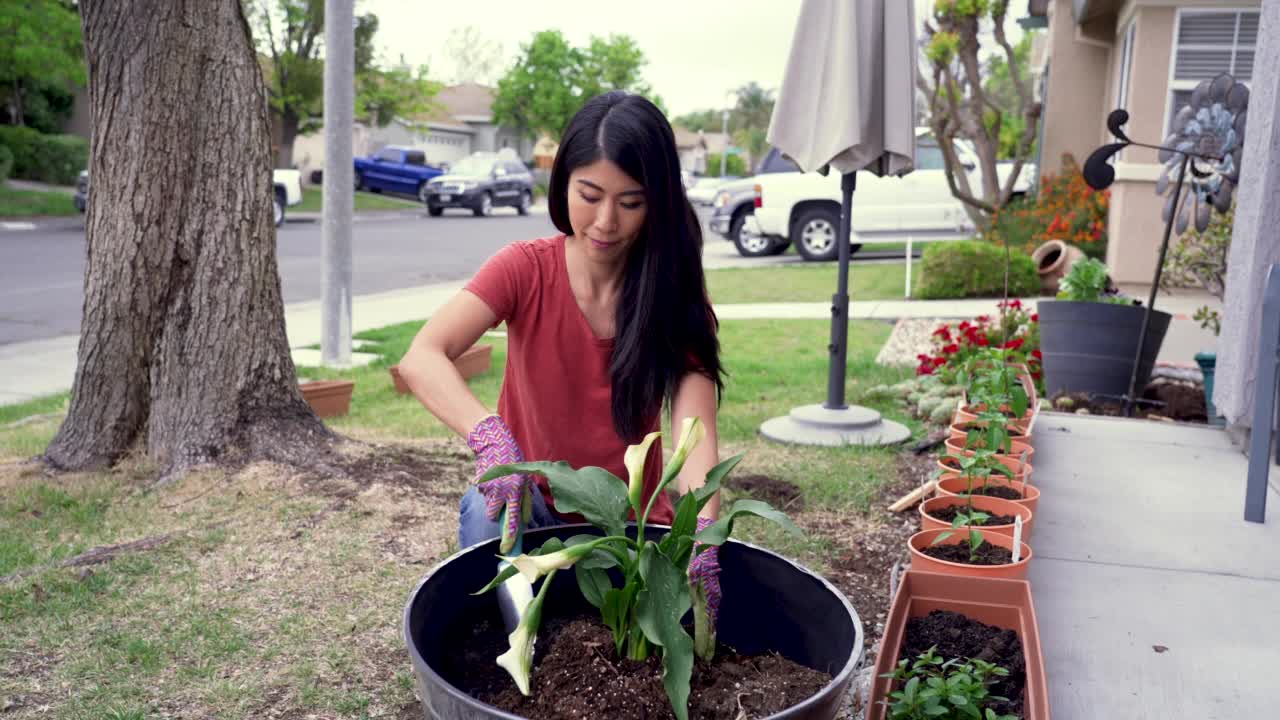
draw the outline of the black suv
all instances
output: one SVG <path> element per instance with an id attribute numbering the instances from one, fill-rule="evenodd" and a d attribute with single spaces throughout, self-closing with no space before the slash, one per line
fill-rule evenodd
<path id="1" fill-rule="evenodd" d="M 475 153 L 460 161 L 446 174 L 432 179 L 425 188 L 424 197 L 429 214 L 434 217 L 440 216 L 445 208 L 464 208 L 472 210 L 476 216 L 489 216 L 495 206 L 513 206 L 521 216 L 527 214 L 533 202 L 533 177 L 523 163 L 516 159 L 502 157 L 493 153 Z"/>

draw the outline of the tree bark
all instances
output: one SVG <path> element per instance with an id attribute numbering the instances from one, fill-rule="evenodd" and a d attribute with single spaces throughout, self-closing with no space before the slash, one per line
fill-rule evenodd
<path id="1" fill-rule="evenodd" d="M 303 461 L 331 436 L 301 398 L 286 336 L 271 210 L 271 170 L 266 91 L 239 0 L 81 2 L 92 120 L 90 170 L 95 182 L 87 219 L 87 253 L 83 316 L 76 373 L 67 417 L 46 452 L 45 462 L 58 469 L 102 469 L 138 446 L 169 476 L 194 466 L 233 457 Z"/>

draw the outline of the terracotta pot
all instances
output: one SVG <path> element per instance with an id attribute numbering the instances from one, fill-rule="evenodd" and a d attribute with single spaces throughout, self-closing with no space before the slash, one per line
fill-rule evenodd
<path id="1" fill-rule="evenodd" d="M 1034 380 L 1025 364 L 1019 363 L 1010 363 L 1018 372 L 1018 378 L 1021 383 L 1028 398 L 1028 408 L 1021 418 L 1011 418 L 1009 423 L 1022 429 L 1026 434 L 1030 435 L 1039 412 L 1039 398 Z M 983 408 L 970 406 L 967 400 L 967 394 L 962 394 L 961 402 L 953 419 L 953 423 L 971 422 L 977 420 L 977 412 Z M 1002 408 L 1008 415 L 1008 406 Z"/>
<path id="2" fill-rule="evenodd" d="M 962 422 L 954 422 L 948 427 L 949 439 L 957 442 L 963 445 L 967 437 L 968 430 L 976 427 L 985 428 L 989 424 L 983 421 L 975 420 Z M 1013 442 L 1020 442 L 1030 445 L 1030 437 L 1024 428 L 1010 422 L 1006 427 Z"/>
<path id="3" fill-rule="evenodd" d="M 454 360 L 454 364 L 464 379 L 469 379 L 474 376 L 489 370 L 491 366 L 491 358 L 493 346 L 489 344 L 475 344 Z"/>
<path id="4" fill-rule="evenodd" d="M 411 391 L 407 384 L 401 376 L 398 369 L 398 365 L 391 365 L 388 369 L 393 381 L 394 387 L 397 393 L 402 394 L 410 394 Z"/>
<path id="5" fill-rule="evenodd" d="M 938 536 L 945 532 L 954 533 L 939 544 L 944 545 L 967 543 L 969 533 L 962 531 L 953 531 L 947 530 L 923 530 L 910 537 L 907 544 L 911 554 L 911 568 L 923 571 L 993 578 L 1025 579 L 1032 555 L 1030 547 L 1025 541 L 1021 543 L 1021 556 L 1018 562 L 995 566 L 975 565 L 938 560 L 923 554 L 921 550 L 930 546 Z M 984 542 L 1013 551 L 1013 538 L 984 528 L 973 528 L 982 535 Z"/>
<path id="6" fill-rule="evenodd" d="M 1035 450 L 1028 442 L 1017 440 L 1012 440 L 1009 453 L 996 453 L 996 457 L 1008 457 L 1020 461 L 1025 464 L 1030 462 Z M 972 456 L 974 451 L 965 448 L 963 438 L 959 441 L 949 438 L 945 443 L 947 455 L 960 456 Z"/>
<path id="7" fill-rule="evenodd" d="M 317 416 L 324 418 L 342 416 L 348 414 L 354 386 L 354 381 L 314 381 L 301 383 L 300 388 L 305 399 Z"/>
<path id="8" fill-rule="evenodd" d="M 1007 479 L 1031 484 L 1033 466 L 1028 462 L 1024 463 L 1019 458 L 1007 456 L 995 456 L 999 462 L 1011 471 L 1011 476 Z M 959 456 L 949 455 L 944 455 L 939 458 L 937 465 L 945 474 L 961 475 L 963 473 L 959 464 Z"/>
<path id="9" fill-rule="evenodd" d="M 973 480 L 973 487 L 978 488 L 989 484 L 996 485 L 1007 485 L 1022 494 L 1022 499 L 1013 501 L 1028 508 L 1035 516 L 1041 492 L 1035 486 L 1017 481 L 1006 481 L 1002 479 L 989 480 Z M 969 481 L 961 475 L 944 474 L 938 480 L 935 486 L 935 491 L 938 496 L 954 496 L 969 491 Z"/>
<path id="10" fill-rule="evenodd" d="M 1025 504 L 1001 498 L 974 495 L 971 500 L 973 508 L 993 515 L 1020 516 L 1023 524 L 1023 540 L 1029 540 L 1033 521 L 1033 512 Z M 922 530 L 947 529 L 951 527 L 951 523 L 932 517 L 931 512 L 945 507 L 969 505 L 969 501 L 957 495 L 939 495 L 922 502 L 919 507 Z M 1002 525 L 983 525 L 979 527 L 1013 537 L 1015 526 L 1011 523 Z"/>
<path id="11" fill-rule="evenodd" d="M 1049 720 L 1050 714 L 1048 690 L 1037 620 L 1029 582 L 1021 580 L 993 579 L 931 573 L 911 569 L 903 574 L 885 621 L 885 629 L 877 658 L 865 714 L 866 720 L 884 720 L 888 709 L 883 703 L 893 689 L 893 680 L 884 676 L 893 672 L 901 653 L 907 620 L 924 616 L 935 610 L 958 612 L 973 620 L 1016 632 L 1023 647 L 1026 677 L 1024 697 L 1024 720 Z"/>
<path id="12" fill-rule="evenodd" d="M 467 350 L 454 360 L 454 364 L 464 380 L 489 370 L 492 364 L 492 344 L 477 344 Z M 398 365 L 392 365 L 388 369 L 393 381 L 396 391 L 401 394 L 410 394 L 411 390 L 401 376 L 398 369 Z"/>
<path id="13" fill-rule="evenodd" d="M 1034 250 L 1031 257 L 1036 264 L 1043 291 L 1049 295 L 1056 295 L 1059 289 L 1060 282 L 1070 270 L 1075 263 L 1087 256 L 1081 250 L 1060 240 L 1049 240 L 1038 247 Z"/>

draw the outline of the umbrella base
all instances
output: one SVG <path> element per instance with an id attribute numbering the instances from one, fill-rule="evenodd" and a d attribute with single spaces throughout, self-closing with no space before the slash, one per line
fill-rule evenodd
<path id="1" fill-rule="evenodd" d="M 860 406 L 851 406 L 839 409 L 830 409 L 821 404 L 794 407 L 787 416 L 773 418 L 761 424 L 760 433 L 771 441 L 793 444 L 829 446 L 864 445 L 887 445 L 900 443 L 910 438 L 911 432 L 906 426 L 892 421 L 884 420 L 879 412 Z"/>

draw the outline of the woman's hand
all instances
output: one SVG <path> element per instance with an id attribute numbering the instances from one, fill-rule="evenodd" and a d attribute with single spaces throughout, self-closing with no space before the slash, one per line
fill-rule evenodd
<path id="1" fill-rule="evenodd" d="M 502 530 L 500 548 L 502 554 L 509 553 L 518 535 L 521 521 L 528 522 L 532 511 L 532 483 L 527 475 L 515 474 L 495 478 L 478 484 L 477 489 L 486 499 L 486 515 L 489 520 L 497 520 L 503 509 L 507 509 L 506 522 Z M 499 415 L 489 415 L 476 424 L 468 437 L 468 445 L 476 455 L 475 479 L 480 478 L 493 467 L 524 461 L 524 456 L 508 427 Z"/>

